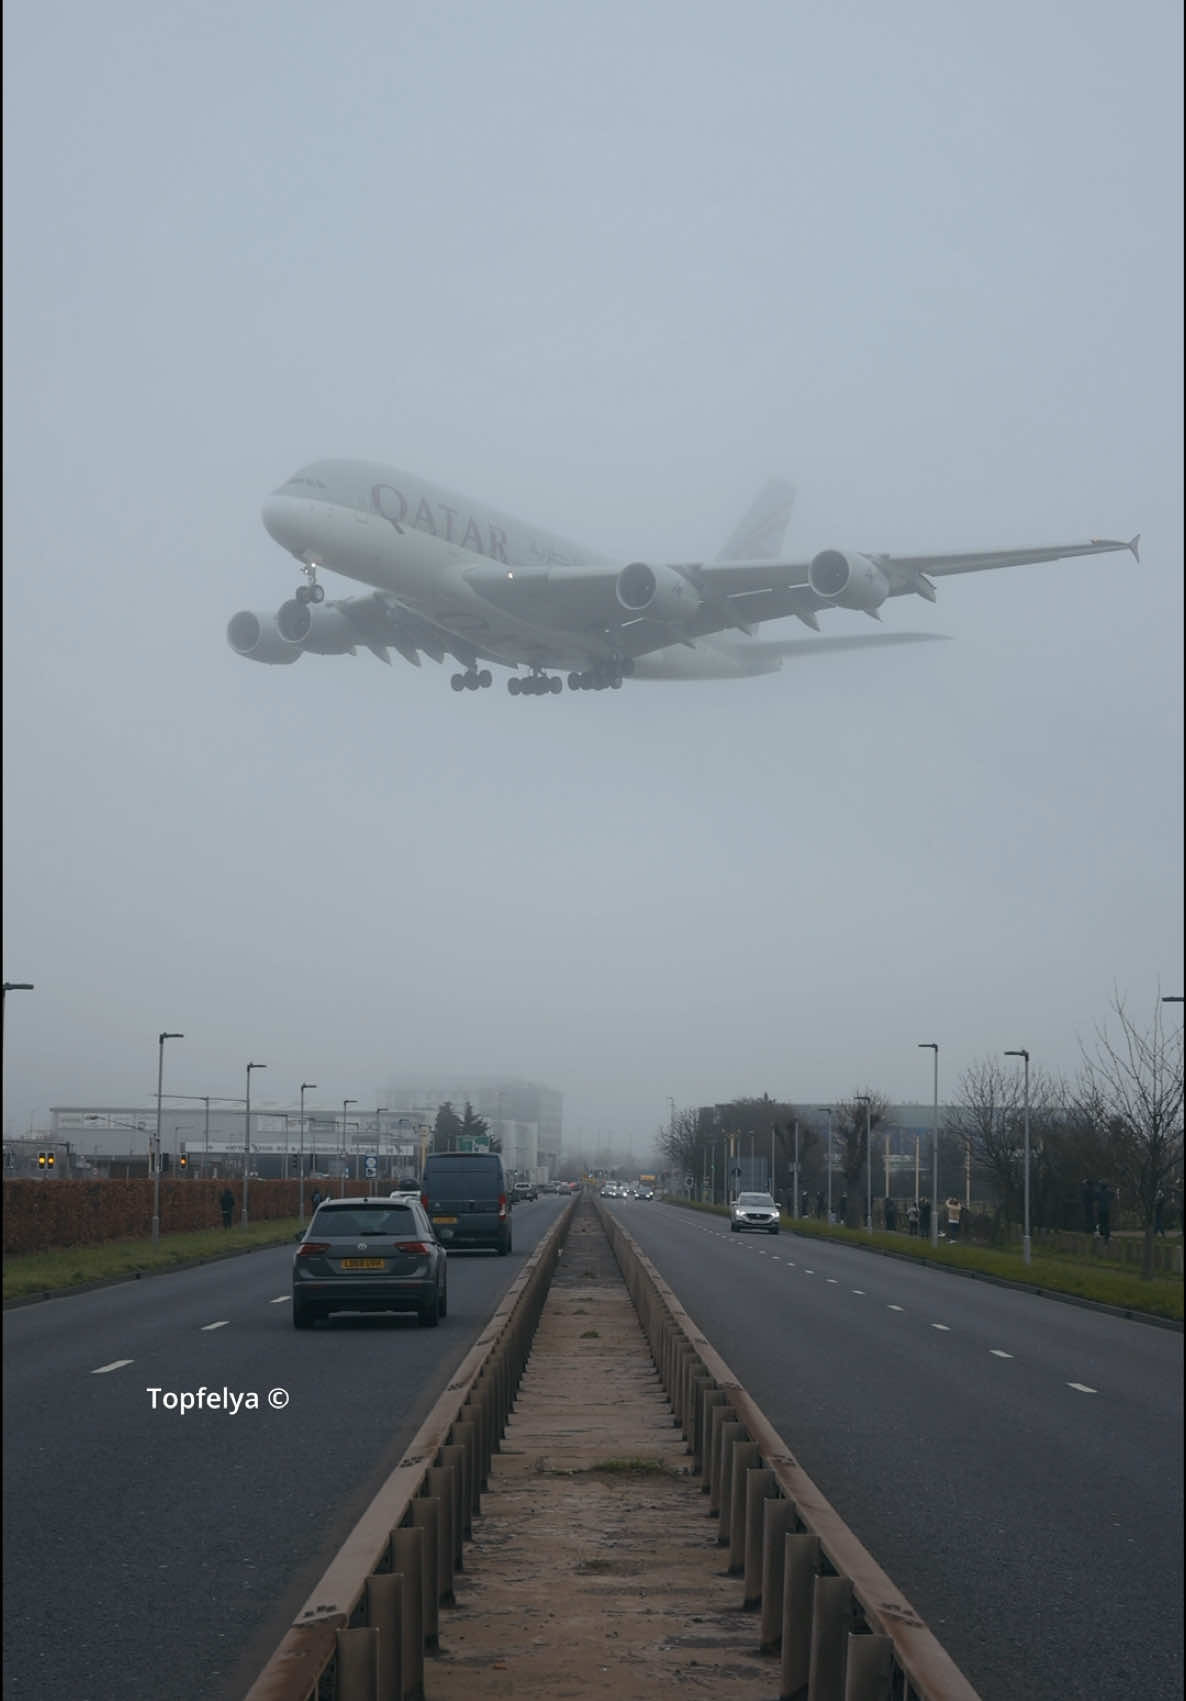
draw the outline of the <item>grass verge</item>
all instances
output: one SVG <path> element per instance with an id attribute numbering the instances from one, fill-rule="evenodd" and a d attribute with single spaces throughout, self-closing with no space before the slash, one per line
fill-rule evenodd
<path id="1" fill-rule="evenodd" d="M 164 1235 L 154 1248 L 150 1238 L 134 1239 L 6 1257 L 4 1265 L 2 1298 L 6 1301 L 46 1293 L 64 1293 L 91 1283 L 133 1278 L 200 1261 L 212 1260 L 246 1249 L 255 1249 L 293 1242 L 300 1225 L 297 1218 L 257 1223 L 225 1230 L 220 1228 Z"/>
<path id="2" fill-rule="evenodd" d="M 1022 1286 L 1071 1295 L 1137 1313 L 1184 1321 L 1184 1286 L 1182 1277 L 1157 1276 L 1148 1282 L 1131 1272 L 1109 1269 L 1068 1256 L 1037 1255 L 1027 1267 L 1019 1252 L 981 1247 L 932 1246 L 929 1241 L 876 1230 L 873 1234 L 803 1218 L 792 1222 L 783 1216 L 783 1229 L 805 1237 L 873 1248 L 938 1266 L 981 1273 Z M 666 1202 L 728 1218 L 728 1207 L 683 1201 L 669 1196 Z"/>

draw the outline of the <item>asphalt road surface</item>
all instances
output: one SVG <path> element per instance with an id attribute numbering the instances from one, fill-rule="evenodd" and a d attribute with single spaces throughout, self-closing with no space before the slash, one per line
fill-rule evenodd
<path id="1" fill-rule="evenodd" d="M 436 1330 L 421 1328 L 414 1318 L 345 1320 L 297 1334 L 290 1322 L 291 1246 L 9 1311 L 5 1317 L 5 1600 L 4 1693 L 7 1701 L 241 1697 L 358 1516 L 399 1456 L 531 1251 L 567 1201 L 549 1197 L 514 1207 L 512 1255 L 453 1253 L 449 1261 L 449 1315 Z M 257 1396 L 260 1409 L 169 1411 L 164 1397 L 203 1388 Z"/>
<path id="2" fill-rule="evenodd" d="M 1180 1333 L 796 1235 L 732 1234 L 726 1219 L 639 1200 L 610 1204 L 826 1496 L 918 1611 L 986 1701 L 1162 1701 L 1183 1693 L 1183 1339 Z"/>

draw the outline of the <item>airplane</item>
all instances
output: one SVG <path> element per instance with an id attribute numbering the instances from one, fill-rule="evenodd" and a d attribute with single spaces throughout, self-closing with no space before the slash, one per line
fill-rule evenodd
<path id="1" fill-rule="evenodd" d="M 887 599 L 914 594 L 934 603 L 938 577 L 1128 549 L 1139 562 L 1139 535 L 1127 542 L 1107 539 L 979 552 L 904 555 L 826 548 L 804 562 L 785 559 L 782 546 L 795 493 L 781 480 L 764 486 L 713 562 L 615 562 L 551 533 L 408 472 L 370 461 L 337 459 L 311 462 L 272 492 L 261 508 L 265 529 L 298 561 L 303 581 L 275 613 L 240 611 L 228 622 L 227 639 L 237 655 L 271 665 L 293 664 L 302 654 L 354 654 L 363 647 L 389 665 L 391 649 L 419 668 L 423 654 L 440 664 L 448 654 L 461 665 L 450 681 L 455 691 L 489 688 L 492 664 L 511 670 L 506 686 L 511 696 L 561 693 L 565 671 L 570 690 L 620 689 L 624 680 L 731 679 L 779 671 L 785 658 L 865 647 L 930 641 L 941 635 L 922 632 L 767 638 L 758 629 L 768 621 L 793 616 L 818 634 L 820 614 L 838 608 L 878 618 Z M 323 568 L 370 587 L 368 593 L 327 601 L 317 574 Z"/>

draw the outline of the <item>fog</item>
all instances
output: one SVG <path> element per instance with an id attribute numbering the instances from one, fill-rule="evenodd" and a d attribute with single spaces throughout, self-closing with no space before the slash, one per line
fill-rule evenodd
<path id="1" fill-rule="evenodd" d="M 1181 7 L 1016 0 L 979 12 L 940 3 L 543 4 L 107 4 L 14 0 L 5 15 L 5 977 L 36 984 L 6 1011 L 6 1127 L 44 1128 L 51 1103 L 143 1101 L 156 1087 L 157 1032 L 172 1029 L 167 1088 L 235 1095 L 248 1059 L 267 1062 L 252 1100 L 291 1103 L 302 1079 L 365 1102 L 400 1072 L 521 1074 L 564 1091 L 568 1136 L 643 1141 L 678 1106 L 760 1092 L 820 1104 L 868 1084 L 893 1099 L 929 1098 L 933 1040 L 946 1093 L 972 1058 L 1023 1045 L 1045 1069 L 1070 1070 L 1116 989 L 1141 1013 L 1181 985 Z M 412 469 L 625 561 L 711 557 L 766 477 L 797 484 L 790 547 L 918 551 L 1144 534 L 1140 565 L 1122 554 L 943 580 L 937 603 L 890 601 L 882 629 L 946 633 L 951 642 L 805 657 L 754 681 L 658 683 L 534 700 L 450 691 L 449 667 L 317 655 L 274 669 L 235 657 L 224 632 L 235 610 L 277 608 L 297 574 L 259 522 L 262 498 L 302 463 L 322 456 L 363 456 Z M 860 613 L 824 617 L 827 633 L 878 631 Z M 809 636 L 792 620 L 763 635 Z"/>

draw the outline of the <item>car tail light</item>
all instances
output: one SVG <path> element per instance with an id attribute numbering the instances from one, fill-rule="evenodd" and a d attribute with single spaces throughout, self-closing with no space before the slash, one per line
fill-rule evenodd
<path id="1" fill-rule="evenodd" d="M 420 1199 L 422 1206 L 426 1211 L 429 1207 L 429 1197 L 426 1191 L 420 1193 Z"/>
<path id="2" fill-rule="evenodd" d="M 322 1254 L 330 1251 L 330 1243 L 304 1242 L 298 1247 L 297 1257 L 305 1257 Z"/>
<path id="3" fill-rule="evenodd" d="M 507 1212 L 507 1195 L 501 1194 L 499 1198 L 498 1214 L 500 1218 L 506 1216 Z"/>
<path id="4" fill-rule="evenodd" d="M 397 1252 L 422 1256 L 429 1256 L 431 1248 L 423 1241 L 408 1241 L 395 1244 L 393 1249 Z"/>

